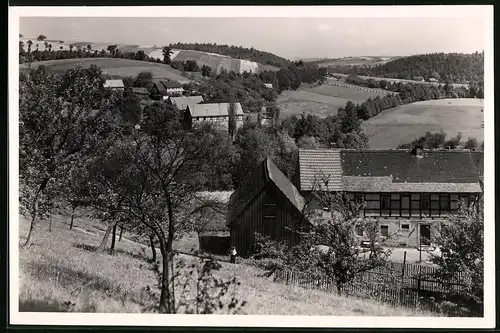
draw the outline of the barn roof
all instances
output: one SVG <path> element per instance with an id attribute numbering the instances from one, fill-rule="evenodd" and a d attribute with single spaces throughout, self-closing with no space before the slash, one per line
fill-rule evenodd
<path id="1" fill-rule="evenodd" d="M 152 85 L 156 86 L 158 90 L 161 95 L 166 95 L 167 93 L 167 89 L 178 88 L 182 88 L 182 86 L 179 82 L 175 81 L 169 81 L 160 80 L 152 82 Z"/>
<path id="2" fill-rule="evenodd" d="M 147 88 L 141 87 L 132 87 L 132 91 L 137 94 L 149 94 L 149 90 Z"/>
<path id="3" fill-rule="evenodd" d="M 197 104 L 203 102 L 203 97 L 201 96 L 183 96 L 181 97 L 171 97 L 170 100 L 174 106 L 175 105 L 179 110 L 186 110 L 188 106 L 188 105 Z"/>
<path id="4" fill-rule="evenodd" d="M 196 104 L 188 105 L 188 109 L 192 117 L 207 117 L 228 116 L 229 107 L 229 103 L 210 103 L 208 104 Z M 236 115 L 243 115 L 243 111 L 240 103 L 235 103 L 236 111 Z"/>
<path id="5" fill-rule="evenodd" d="M 299 154 L 299 172 L 300 190 L 305 191 L 311 191 L 314 182 L 322 182 L 327 178 L 329 190 L 336 191 L 382 192 L 480 192 L 479 180 L 483 172 L 483 153 L 466 150 L 424 150 L 419 158 L 407 150 L 365 150 L 331 149 L 306 150 L 300 149 Z"/>
<path id="6" fill-rule="evenodd" d="M 120 79 L 110 79 L 105 81 L 104 86 L 106 88 L 124 88 L 124 85 L 122 80 Z"/>
<path id="7" fill-rule="evenodd" d="M 270 182 L 274 183 L 276 186 L 297 210 L 302 211 L 305 204 L 305 200 L 299 192 L 291 182 L 268 157 L 266 158 L 254 170 L 243 185 L 234 191 L 229 200 L 228 207 L 228 213 L 226 222 L 229 226 L 246 208 L 265 188 Z"/>

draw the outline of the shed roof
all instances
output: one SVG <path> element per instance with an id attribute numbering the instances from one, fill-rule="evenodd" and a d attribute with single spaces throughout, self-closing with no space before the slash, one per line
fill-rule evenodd
<path id="1" fill-rule="evenodd" d="M 188 105 L 188 109 L 192 117 L 207 117 L 228 116 L 229 107 L 229 103 L 210 103 L 208 104 L 196 104 Z M 243 115 L 243 111 L 240 103 L 235 103 L 236 110 L 236 115 Z"/>
<path id="2" fill-rule="evenodd" d="M 247 179 L 247 181 L 239 188 L 234 191 L 229 200 L 228 208 L 227 225 L 230 225 L 246 208 L 261 192 L 270 182 L 274 183 L 276 186 L 297 210 L 302 211 L 305 204 L 305 200 L 299 192 L 291 182 L 269 158 L 265 158 Z"/>
<path id="3" fill-rule="evenodd" d="M 175 105 L 179 110 L 186 110 L 188 106 L 189 105 L 201 103 L 203 102 L 203 97 L 201 96 L 183 96 L 181 97 L 171 97 L 170 100 L 174 106 Z"/>
<path id="4" fill-rule="evenodd" d="M 122 80 L 120 79 L 110 79 L 105 81 L 104 86 L 106 88 L 124 88 L 124 85 Z"/>

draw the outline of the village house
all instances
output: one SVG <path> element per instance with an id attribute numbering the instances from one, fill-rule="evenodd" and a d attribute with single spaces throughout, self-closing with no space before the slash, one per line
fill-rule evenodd
<path id="1" fill-rule="evenodd" d="M 188 105 L 197 104 L 201 103 L 204 101 L 202 96 L 181 96 L 179 97 L 172 97 L 168 98 L 167 103 L 176 107 L 180 110 L 183 111 L 187 110 Z"/>
<path id="2" fill-rule="evenodd" d="M 476 202 L 481 192 L 480 180 L 483 168 L 483 153 L 470 151 L 436 150 L 422 150 L 417 148 L 412 150 L 359 150 L 337 149 L 299 150 L 299 162 L 294 183 L 306 200 L 317 209 L 322 209 L 314 198 L 315 192 L 324 190 L 347 193 L 351 200 L 366 203 L 362 214 L 365 218 L 378 221 L 380 235 L 384 238 L 387 245 L 411 247 L 431 245 L 435 236 L 437 222 L 449 214 L 457 212 L 460 204 L 470 205 Z M 366 236 L 361 228 L 357 228 L 357 234 L 361 240 Z"/>
<path id="3" fill-rule="evenodd" d="M 436 83 L 439 81 L 435 78 L 429 78 L 429 82 Z"/>
<path id="4" fill-rule="evenodd" d="M 152 96 L 156 99 L 161 99 L 165 101 L 171 96 L 181 96 L 184 91 L 183 87 L 179 82 L 173 81 L 164 81 L 160 80 L 152 83 L 149 89 Z"/>
<path id="5" fill-rule="evenodd" d="M 255 244 L 255 232 L 276 240 L 285 240 L 294 245 L 300 240 L 297 231 L 305 231 L 312 225 L 304 217 L 303 211 L 305 203 L 304 199 L 297 189 L 292 183 L 268 157 L 248 176 L 246 183 L 234 191 L 229 200 L 227 218 L 226 223 L 230 230 L 230 244 L 235 247 L 239 255 L 245 256 L 251 252 Z"/>
<path id="6" fill-rule="evenodd" d="M 106 80 L 103 86 L 105 87 L 103 88 L 110 88 L 108 89 L 123 91 L 125 87 L 124 86 L 123 81 L 120 79 L 108 79 L 110 80 Z"/>
<path id="7" fill-rule="evenodd" d="M 185 127 L 189 128 L 203 122 L 210 122 L 227 131 L 229 126 L 229 111 L 230 103 L 210 103 L 206 104 L 194 104 L 188 105 L 184 114 Z M 244 114 L 240 103 L 234 103 L 236 123 L 236 128 L 243 126 L 243 118 Z"/>
<path id="8" fill-rule="evenodd" d="M 270 83 L 264 83 L 265 87 L 269 89 L 273 89 L 273 85 Z"/>

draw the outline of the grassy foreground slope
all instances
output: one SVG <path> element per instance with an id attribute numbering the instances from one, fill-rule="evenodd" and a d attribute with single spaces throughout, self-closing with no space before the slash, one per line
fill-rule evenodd
<path id="1" fill-rule="evenodd" d="M 19 266 L 20 270 L 20 311 L 62 311 L 67 310 L 63 303 L 70 302 L 69 310 L 77 312 L 115 312 L 140 313 L 156 302 L 145 289 L 149 288 L 158 295 L 155 276 L 147 259 L 151 254 L 147 247 L 124 238 L 116 244 L 116 253 L 112 256 L 106 253 L 99 253 L 92 251 L 101 242 L 102 234 L 87 220 L 76 220 L 74 230 L 68 230 L 68 218 L 53 217 L 52 233 L 48 231 L 48 222 L 40 223 L 36 231 L 33 246 L 20 250 Z M 340 297 L 322 292 L 275 283 L 269 278 L 261 277 L 262 271 L 255 267 L 236 264 L 222 263 L 222 269 L 216 273 L 219 277 L 228 278 L 235 276 L 242 282 L 236 295 L 247 301 L 247 305 L 244 309 L 245 314 L 288 315 L 383 316 L 430 316 L 431 314 L 411 310 L 391 308 L 380 303 Z M 30 224 L 20 216 L 20 240 L 24 240 Z M 190 256 L 182 256 L 188 260 L 195 260 Z"/>
<path id="2" fill-rule="evenodd" d="M 455 137 L 460 131 L 463 138 L 474 137 L 480 142 L 484 141 L 483 115 L 484 100 L 480 99 L 443 99 L 439 100 L 433 100 L 409 104 L 386 110 L 362 123 L 362 128 L 365 134 L 368 136 L 370 148 L 395 148 L 401 144 L 409 143 L 413 140 L 423 135 L 427 132 L 438 132 L 442 129 L 446 133 L 448 138 Z"/>
<path id="3" fill-rule="evenodd" d="M 118 77 L 135 76 L 141 72 L 146 71 L 152 72 L 154 78 L 162 78 L 177 81 L 183 84 L 189 82 L 189 79 L 181 75 L 181 72 L 167 65 L 163 64 L 128 59 L 116 58 L 85 58 L 81 59 L 66 59 L 42 61 L 38 62 L 33 62 L 31 66 L 37 66 L 42 65 L 53 72 L 62 73 L 78 64 L 86 68 L 95 65 L 101 68 L 105 74 Z M 20 65 L 21 69 L 26 68 L 26 65 Z"/>

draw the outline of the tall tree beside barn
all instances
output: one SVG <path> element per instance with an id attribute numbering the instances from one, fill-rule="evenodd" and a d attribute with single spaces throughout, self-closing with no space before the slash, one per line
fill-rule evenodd
<path id="1" fill-rule="evenodd" d="M 236 130 L 237 123 L 236 120 L 236 105 L 232 100 L 229 104 L 228 109 L 228 134 L 231 139 L 231 141 L 234 137 Z"/>
<path id="2" fill-rule="evenodd" d="M 47 37 L 45 35 L 41 34 L 37 37 L 37 41 L 45 41 Z"/>

